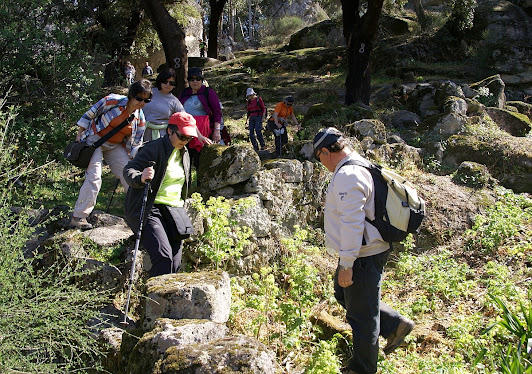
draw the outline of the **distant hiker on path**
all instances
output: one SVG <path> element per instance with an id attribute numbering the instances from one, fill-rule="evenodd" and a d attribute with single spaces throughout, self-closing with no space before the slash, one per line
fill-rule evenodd
<path id="1" fill-rule="evenodd" d="M 274 133 L 275 137 L 274 137 L 276 149 L 276 156 L 281 157 L 281 149 L 288 141 L 287 131 L 286 126 L 289 121 L 300 129 L 300 127 L 294 113 L 293 106 L 295 100 L 293 96 L 287 96 L 283 101 L 278 103 L 275 108 L 271 118 L 268 121 L 268 128 Z"/>
<path id="2" fill-rule="evenodd" d="M 72 227 L 83 229 L 89 229 L 93 226 L 86 219 L 94 208 L 102 182 L 101 176 L 103 160 L 108 164 L 113 174 L 119 178 L 126 192 L 129 186 L 123 177 L 122 170 L 127 163 L 135 154 L 141 145 L 145 129 L 145 119 L 142 109 L 146 103 L 150 101 L 151 95 L 151 83 L 147 80 L 143 79 L 131 85 L 127 96 L 112 94 L 103 98 L 91 107 L 81 118 L 77 123 L 79 127 L 76 140 L 86 141 L 89 145 L 94 143 L 133 115 L 133 120 L 95 150 L 85 173 L 85 179 L 78 196 L 70 223 Z"/>
<path id="3" fill-rule="evenodd" d="M 257 138 L 259 142 L 261 151 L 265 149 L 265 145 L 262 133 L 262 121 L 266 114 L 266 108 L 263 101 L 261 97 L 256 94 L 253 88 L 248 88 L 246 92 L 247 108 L 247 120 L 249 128 L 249 134 L 250 140 L 255 150 L 258 151 L 259 149 L 257 142 Z"/>
<path id="4" fill-rule="evenodd" d="M 186 146 L 189 141 L 197 137 L 197 130 L 194 119 L 190 114 L 183 112 L 177 112 L 170 117 L 165 136 L 145 144 L 140 150 L 135 158 L 127 164 L 123 170 L 124 178 L 130 186 L 126 197 L 125 206 L 126 221 L 134 233 L 139 230 L 143 194 L 146 181 L 151 180 L 150 188 L 148 193 L 141 242 L 149 254 L 152 265 L 150 272 L 151 276 L 178 272 L 181 264 L 183 238 L 179 233 L 179 218 L 184 210 L 182 208 L 187 197 L 190 178 L 190 159 Z M 154 162 L 154 166 L 149 165 Z"/>
<path id="5" fill-rule="evenodd" d="M 384 351 L 387 355 L 397 348 L 414 327 L 414 323 L 380 300 L 382 273 L 390 251 L 390 244 L 385 242 L 376 227 L 365 221 L 366 217 L 371 220 L 375 220 L 375 193 L 373 180 L 369 171 L 362 166 L 349 164 L 342 167 L 347 161 L 355 161 L 364 165 L 369 165 L 368 161 L 350 148 L 341 132 L 334 128 L 319 130 L 313 141 L 314 157 L 334 174 L 327 189 L 324 211 L 324 226 L 327 251 L 340 259 L 334 277 L 334 290 L 336 299 L 346 310 L 346 317 L 353 330 L 353 355 L 348 364 L 349 373 L 376 373 L 379 347 L 378 342 L 379 334 L 388 340 Z"/>
<path id="6" fill-rule="evenodd" d="M 142 71 L 142 75 L 144 79 L 145 78 L 151 75 L 153 75 L 153 70 L 151 66 L 150 67 L 149 62 L 146 61 Z"/>
<path id="7" fill-rule="evenodd" d="M 124 72 L 126 79 L 126 83 L 128 86 L 132 84 L 133 83 L 135 78 L 136 70 L 129 60 L 127 61 L 124 67 Z"/>

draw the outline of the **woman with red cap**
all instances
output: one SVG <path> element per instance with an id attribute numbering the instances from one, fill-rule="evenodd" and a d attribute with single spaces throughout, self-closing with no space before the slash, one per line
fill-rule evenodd
<path id="1" fill-rule="evenodd" d="M 151 276 L 177 272 L 181 263 L 182 245 L 183 237 L 179 234 L 177 218 L 184 212 L 184 204 L 187 197 L 190 178 L 190 159 L 186 145 L 191 140 L 198 137 L 196 123 L 190 114 L 183 112 L 173 113 L 169 120 L 165 136 L 145 144 L 139 151 L 135 158 L 126 165 L 123 172 L 125 179 L 130 187 L 126 196 L 125 209 L 126 220 L 133 232 L 137 232 L 139 228 L 141 219 L 143 219 L 143 226 L 141 240 L 142 245 L 149 253 L 152 265 Z M 144 217 L 140 217 L 141 211 L 144 187 L 149 180 L 151 185 L 147 197 Z"/>

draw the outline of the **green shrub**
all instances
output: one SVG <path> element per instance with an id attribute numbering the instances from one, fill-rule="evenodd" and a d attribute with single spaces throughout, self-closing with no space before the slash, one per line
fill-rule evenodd
<path id="1" fill-rule="evenodd" d="M 497 202 L 487 208 L 485 214 L 475 216 L 473 227 L 466 232 L 467 246 L 470 250 L 477 250 L 485 252 L 493 252 L 501 246 L 515 237 L 521 232 L 526 232 L 526 228 L 532 221 L 532 200 L 526 196 L 514 194 L 511 190 L 507 190 L 503 188 L 497 188 Z M 513 245 L 523 249 L 527 247 L 526 242 L 529 246 L 531 241 L 530 236 L 526 236 Z"/>
<path id="2" fill-rule="evenodd" d="M 250 244 L 249 238 L 252 233 L 251 229 L 246 226 L 238 226 L 235 221 L 231 218 L 231 211 L 241 212 L 252 204 L 253 200 L 245 199 L 241 199 L 232 204 L 223 197 L 212 197 L 203 205 L 202 198 L 198 192 L 192 195 L 192 205 L 207 225 L 205 231 L 199 238 L 198 251 L 206 257 L 209 261 L 215 265 L 216 269 L 226 266 L 228 260 L 235 260 L 241 257 L 242 251 L 246 245 Z"/>
<path id="3" fill-rule="evenodd" d="M 100 354 L 94 333 L 89 329 L 88 322 L 99 315 L 99 309 L 107 299 L 106 295 L 99 291 L 88 282 L 80 282 L 87 274 L 83 269 L 83 264 L 69 262 L 62 259 L 48 266 L 40 265 L 41 256 L 31 257 L 24 253 L 26 242 L 34 237 L 33 228 L 28 225 L 28 218 L 22 214 L 14 215 L 10 208 L 13 184 L 22 175 L 29 172 L 29 162 L 14 159 L 13 154 L 18 142 L 10 136 L 9 127 L 16 116 L 15 108 L 5 109 L 0 102 L 0 186 L 3 198 L 0 202 L 0 290 L 0 372 L 19 371 L 41 373 L 63 373 L 76 369 L 91 367 L 97 368 Z"/>

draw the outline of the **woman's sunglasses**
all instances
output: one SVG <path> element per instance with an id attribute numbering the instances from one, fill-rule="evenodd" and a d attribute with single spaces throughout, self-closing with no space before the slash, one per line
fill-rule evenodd
<path id="1" fill-rule="evenodd" d="M 182 141 L 188 142 L 194 138 L 195 137 L 189 136 L 187 136 L 180 133 L 176 131 L 172 132 Z"/>
<path id="2" fill-rule="evenodd" d="M 178 84 L 174 81 L 167 81 L 163 83 L 168 84 L 173 86 L 175 86 Z"/>
<path id="3" fill-rule="evenodd" d="M 140 102 L 144 101 L 146 103 L 150 103 L 152 99 L 151 100 L 151 95 L 150 98 L 146 98 L 146 99 L 140 97 L 136 97 L 135 95 L 134 99 Z"/>
<path id="4" fill-rule="evenodd" d="M 202 77 L 194 76 L 192 76 L 188 78 L 188 81 L 201 81 L 203 80 Z"/>

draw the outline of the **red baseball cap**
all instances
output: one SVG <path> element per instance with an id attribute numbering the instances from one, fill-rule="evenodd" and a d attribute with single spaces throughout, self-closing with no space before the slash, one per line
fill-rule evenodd
<path id="1" fill-rule="evenodd" d="M 186 136 L 198 137 L 196 122 L 194 118 L 191 114 L 184 112 L 178 112 L 171 115 L 168 122 L 169 125 L 176 125 L 180 133 Z"/>

